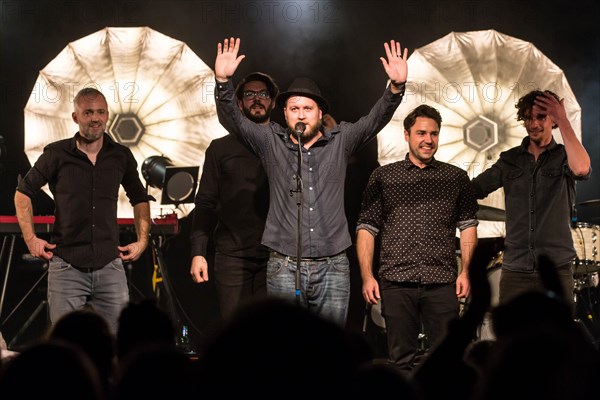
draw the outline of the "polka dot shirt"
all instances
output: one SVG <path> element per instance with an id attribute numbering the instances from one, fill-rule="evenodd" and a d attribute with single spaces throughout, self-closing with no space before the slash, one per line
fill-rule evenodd
<path id="1" fill-rule="evenodd" d="M 356 229 L 367 229 L 380 240 L 379 268 L 379 277 L 390 281 L 418 283 L 425 284 L 454 282 L 457 276 L 456 239 L 456 229 L 459 223 L 462 228 L 477 225 L 476 214 L 478 207 L 467 173 L 459 167 L 435 160 L 422 169 L 413 164 L 407 157 L 405 160 L 379 167 L 373 171 L 363 195 L 361 211 Z"/>

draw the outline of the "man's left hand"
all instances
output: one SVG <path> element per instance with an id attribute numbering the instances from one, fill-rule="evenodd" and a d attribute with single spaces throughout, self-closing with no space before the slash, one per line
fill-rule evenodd
<path id="1" fill-rule="evenodd" d="M 123 261 L 135 261 L 140 258 L 140 257 L 145 250 L 146 246 L 148 246 L 143 243 L 138 241 L 138 242 L 131 243 L 125 246 L 119 246 L 117 247 L 120 253 L 120 256 Z"/>

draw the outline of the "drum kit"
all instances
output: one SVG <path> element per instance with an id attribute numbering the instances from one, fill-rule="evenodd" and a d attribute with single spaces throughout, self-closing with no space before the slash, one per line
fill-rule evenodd
<path id="1" fill-rule="evenodd" d="M 576 222 L 572 229 L 572 233 L 573 243 L 577 254 L 577 258 L 574 262 L 574 270 L 575 274 L 582 274 L 597 273 L 600 269 L 599 243 L 600 235 L 600 225 L 597 225 L 584 222 Z M 581 202 L 579 205 L 586 206 L 600 206 L 600 199 Z"/>

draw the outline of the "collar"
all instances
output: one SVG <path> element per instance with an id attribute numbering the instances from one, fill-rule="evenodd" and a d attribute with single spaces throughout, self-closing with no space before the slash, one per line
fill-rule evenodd
<path id="1" fill-rule="evenodd" d="M 280 136 L 283 141 L 288 145 L 297 146 L 291 139 L 290 135 L 295 134 L 289 128 L 285 128 L 279 124 L 278 129 L 274 129 L 274 133 Z M 323 128 L 321 129 L 322 136 L 314 143 L 312 147 L 316 145 L 320 146 L 325 144 L 333 139 L 335 133 L 339 133 L 339 129 L 335 130 L 329 131 Z"/>
<path id="2" fill-rule="evenodd" d="M 528 136 L 524 137 L 519 147 L 520 152 L 530 154 L 528 153 L 528 149 L 530 142 L 530 138 L 531 137 Z M 554 136 L 553 136 L 550 143 L 548 145 L 545 149 L 548 151 L 551 151 L 555 149 L 558 145 L 558 144 L 554 138 Z"/>
<path id="3" fill-rule="evenodd" d="M 105 132 L 103 134 L 103 144 L 102 148 L 104 148 L 108 146 L 113 146 L 117 143 L 112 139 L 112 137 Z M 73 151 L 77 149 L 77 139 L 81 136 L 79 132 L 79 131 L 75 133 L 75 134 L 70 140 L 70 147 Z"/>
<path id="4" fill-rule="evenodd" d="M 421 169 L 411 161 L 409 157 L 409 153 L 406 153 L 405 158 L 402 163 L 405 169 L 417 168 Z M 436 168 L 439 166 L 440 162 L 435 159 L 435 157 L 433 157 L 430 163 L 426 164 L 426 166 L 422 169 L 432 168 Z"/>

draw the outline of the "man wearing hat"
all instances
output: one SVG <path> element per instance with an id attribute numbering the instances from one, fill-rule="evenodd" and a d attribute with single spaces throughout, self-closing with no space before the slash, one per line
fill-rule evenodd
<path id="1" fill-rule="evenodd" d="M 287 126 L 282 126 L 274 122 L 265 125 L 257 124 L 247 119 L 236 106 L 231 78 L 245 55 L 238 55 L 241 40 L 232 37 L 218 44 L 215 66 L 216 86 L 215 96 L 219 121 L 226 129 L 244 142 L 261 158 L 268 177 L 270 192 L 270 206 L 261 243 L 271 250 L 267 270 L 267 294 L 298 302 L 316 314 L 341 326 L 345 326 L 350 296 L 350 277 L 349 262 L 345 252 L 351 244 L 344 207 L 344 187 L 346 170 L 350 157 L 377 134 L 391 119 L 403 97 L 407 76 L 407 48 L 402 53 L 400 44 L 393 40 L 384 44 L 386 55 L 381 61 L 391 83 L 368 114 L 355 123 L 342 122 L 329 129 L 322 128 L 322 117 L 328 112 L 328 105 L 315 82 L 307 78 L 297 78 L 287 90 L 279 95 L 276 103 L 282 107 Z M 301 170 L 301 186 L 297 182 L 299 143 L 300 138 Z M 297 193 L 299 186 L 302 190 L 301 213 L 297 213 L 298 204 Z M 300 264 L 300 274 L 296 276 L 296 266 Z M 300 248 L 300 260 L 296 259 Z"/>
<path id="2" fill-rule="evenodd" d="M 230 134 L 213 140 L 206 150 L 202 176 L 195 202 L 191 239 L 192 262 L 190 271 L 194 282 L 201 283 L 209 280 L 207 257 L 209 240 L 212 238 L 215 249 L 214 270 L 220 313 L 223 318 L 229 317 L 239 305 L 256 296 L 266 295 L 266 269 L 270 251 L 261 243 L 269 202 L 268 181 L 260 159 L 234 136 Z M 267 74 L 255 72 L 245 77 L 236 87 L 235 94 L 238 107 L 247 118 L 257 124 L 268 124 L 279 90 L 273 79 Z"/>

